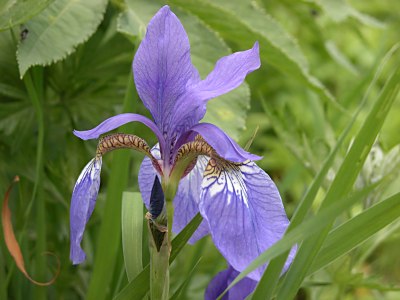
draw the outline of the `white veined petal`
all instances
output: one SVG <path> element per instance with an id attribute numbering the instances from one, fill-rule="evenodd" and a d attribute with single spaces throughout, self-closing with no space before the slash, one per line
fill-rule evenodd
<path id="1" fill-rule="evenodd" d="M 278 190 L 268 175 L 252 161 L 248 161 L 242 164 L 233 163 L 225 161 L 219 161 L 212 159 L 206 169 L 203 181 L 199 207 L 201 213 L 208 222 L 213 240 L 216 246 L 230 264 L 238 271 L 242 271 L 257 257 L 282 237 L 289 224 Z M 255 280 L 259 280 L 265 266 L 250 273 L 249 277 Z M 286 269 L 290 264 L 295 252 L 295 246 L 284 268 Z"/>

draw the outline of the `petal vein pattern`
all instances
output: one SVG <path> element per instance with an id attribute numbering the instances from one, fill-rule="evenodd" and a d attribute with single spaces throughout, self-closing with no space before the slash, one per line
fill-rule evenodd
<path id="1" fill-rule="evenodd" d="M 174 13 L 171 12 L 168 6 L 164 6 L 153 18 L 148 25 L 146 36 L 142 41 L 135 56 L 133 64 L 134 77 L 137 90 L 139 95 L 147 109 L 151 112 L 155 122 L 161 131 L 171 137 L 175 128 L 180 127 L 181 124 L 177 124 L 176 117 L 179 117 L 176 113 L 177 106 L 185 105 L 184 102 L 190 100 L 185 97 L 187 85 L 200 80 L 197 71 L 191 63 L 190 52 L 190 44 L 186 33 L 181 23 Z M 200 120 L 186 120 L 192 124 Z"/>
<path id="2" fill-rule="evenodd" d="M 225 161 L 211 159 L 206 169 L 202 185 L 199 207 L 201 213 L 208 222 L 214 243 L 230 264 L 238 271 L 244 270 L 249 264 L 253 260 L 282 237 L 289 223 L 278 191 L 275 185 L 267 174 L 253 162 L 249 161 L 242 164 L 237 164 Z M 250 273 L 249 277 L 254 280 L 259 280 L 265 267 L 265 266 Z M 289 260 L 285 266 L 289 266 Z"/>

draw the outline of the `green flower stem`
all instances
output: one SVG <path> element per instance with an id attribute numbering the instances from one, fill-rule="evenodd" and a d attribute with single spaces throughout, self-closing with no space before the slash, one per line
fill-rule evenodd
<path id="1" fill-rule="evenodd" d="M 36 161 L 35 182 L 30 204 L 27 210 L 28 215 L 36 197 L 36 221 L 35 219 L 37 236 L 36 245 L 36 279 L 45 281 L 46 271 L 46 263 L 44 254 L 46 250 L 46 211 L 43 193 L 43 188 L 42 183 L 44 171 L 44 162 L 43 164 L 44 150 L 45 125 L 42 100 L 44 95 L 43 90 L 43 69 L 40 67 L 36 67 L 29 72 L 28 71 L 24 77 L 24 82 L 30 99 L 34 107 L 37 120 L 38 131 Z M 35 299 L 46 299 L 46 288 L 38 286 L 35 286 Z"/>
<path id="2" fill-rule="evenodd" d="M 173 203 L 173 197 L 171 198 L 166 198 L 167 217 L 168 221 L 167 221 L 169 237 L 169 242 L 171 242 L 172 236 L 172 228 L 174 212 Z"/>
<path id="3" fill-rule="evenodd" d="M 150 240 L 149 244 L 150 250 L 150 296 L 152 300 L 164 299 L 168 299 L 169 289 L 169 261 L 171 250 L 172 227 L 174 214 L 173 201 L 177 191 L 181 177 L 188 166 L 195 158 L 195 154 L 187 155 L 187 156 L 174 166 L 174 169 L 170 176 L 164 176 L 162 182 L 162 186 L 165 198 L 166 208 L 156 220 L 149 219 L 148 225 L 149 223 Z M 167 232 L 162 233 L 154 229 L 154 224 L 168 227 L 167 228 Z"/>
<path id="4" fill-rule="evenodd" d="M 163 232 L 158 229 L 154 220 L 149 219 L 148 222 L 149 237 L 150 265 L 150 298 L 153 300 L 167 300 L 169 297 L 169 262 L 170 248 L 169 236 L 168 231 Z"/>
<path id="5" fill-rule="evenodd" d="M 176 188 L 171 183 L 168 178 L 163 179 L 163 188 L 166 205 L 161 214 L 156 219 L 152 219 L 150 215 L 148 218 L 149 240 L 150 262 L 150 297 L 152 300 L 165 299 L 169 299 L 169 262 L 171 250 L 172 225 L 173 223 L 173 206 L 172 201 L 176 192 Z"/>

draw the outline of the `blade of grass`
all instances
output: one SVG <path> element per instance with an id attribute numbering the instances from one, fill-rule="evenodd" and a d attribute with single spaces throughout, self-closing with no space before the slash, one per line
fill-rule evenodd
<path id="1" fill-rule="evenodd" d="M 330 232 L 321 250 L 312 265 L 308 273 L 309 275 L 318 270 L 350 251 L 354 248 L 359 245 L 374 234 L 400 217 L 400 192 L 391 197 L 382 201 L 366 210 L 348 221 L 339 226 Z"/>
<path id="2" fill-rule="evenodd" d="M 348 209 L 357 202 L 361 201 L 372 191 L 384 181 L 382 180 L 359 191 L 355 192 L 350 197 L 343 197 L 337 200 L 336 202 L 329 206 L 329 208 L 318 214 L 309 218 L 298 226 L 283 236 L 284 237 L 269 248 L 249 264 L 249 266 L 239 274 L 219 297 L 218 299 L 221 299 L 229 289 L 255 269 L 271 260 L 279 255 L 288 251 L 295 245 L 312 236 L 320 230 L 320 228 L 328 224 L 337 218 L 336 217 Z"/>
<path id="3" fill-rule="evenodd" d="M 389 111 L 398 93 L 400 86 L 400 70 L 397 65 L 394 75 L 393 73 L 386 82 L 377 100 L 358 133 L 337 174 L 321 205 L 320 212 L 324 211 L 332 203 L 350 191 L 378 134 Z M 293 299 L 307 273 L 315 257 L 319 251 L 325 239 L 328 234 L 332 224 L 328 224 L 324 227 L 320 227 L 320 232 L 303 243 L 300 247 L 292 265 L 285 277 L 282 285 L 277 294 L 277 299 Z"/>
<path id="4" fill-rule="evenodd" d="M 290 224 L 287 230 L 289 232 L 303 221 L 307 214 L 316 196 L 319 189 L 322 185 L 323 181 L 332 165 L 337 154 L 348 134 L 351 130 L 360 113 L 364 107 L 371 90 L 381 75 L 383 68 L 398 49 L 400 44 L 396 44 L 384 57 L 380 65 L 378 65 L 376 70 L 359 106 L 359 107 L 347 126 L 340 136 L 335 146 L 332 150 L 304 196 L 300 202 L 293 216 Z M 289 250 L 278 257 L 270 261 L 251 299 L 271 299 L 275 288 L 278 282 L 285 262 L 289 254 Z M 268 108 L 264 99 L 263 99 L 262 104 L 265 111 L 270 116 L 274 116 L 268 112 Z M 271 123 L 280 135 L 280 128 L 275 128 L 275 125 L 279 123 L 276 121 Z"/>
<path id="5" fill-rule="evenodd" d="M 143 202 L 141 198 L 141 194 L 137 192 L 124 192 L 122 199 L 122 239 L 124 259 L 126 272 L 129 282 L 133 280 L 143 269 L 142 262 L 142 244 L 143 222 Z"/>
<path id="6" fill-rule="evenodd" d="M 359 132 L 338 173 L 334 181 L 335 189 L 330 189 L 327 194 L 323 205 L 325 209 L 338 199 L 342 199 L 354 182 L 359 171 L 380 128 L 397 94 L 399 87 L 399 81 L 400 73 L 398 67 L 395 74 L 390 77 L 378 99 Z M 234 285 L 252 271 L 284 251 L 290 249 L 290 245 L 287 244 L 285 249 L 275 255 L 272 255 L 273 251 L 277 251 L 277 245 L 282 246 L 281 244 L 287 241 L 287 236 L 293 237 L 290 231 L 283 239 L 268 249 L 250 264 L 246 269 L 242 271 L 228 287 L 221 296 Z M 316 228 L 310 228 L 314 233 L 314 230 L 319 231 L 323 228 L 322 223 L 329 229 L 331 224 L 324 222 L 327 220 L 321 220 L 321 224 L 315 223 Z M 297 266 L 297 272 L 300 272 L 304 278 L 304 271 Z M 307 252 L 303 252 L 303 260 L 307 260 Z M 296 281 L 295 275 L 292 275 L 291 281 Z M 317 246 L 318 247 L 322 246 L 323 239 Z M 292 299 L 294 295 L 291 296 L 283 299 Z M 297 240 L 292 243 L 298 243 L 301 240 Z M 345 193 L 340 189 L 344 187 Z M 294 261 L 298 259 L 298 253 Z M 358 163 L 354 166 L 353 161 Z M 350 178 L 345 175 L 350 174 Z M 289 271 L 293 269 L 293 264 Z M 296 228 L 304 228 L 302 226 Z M 312 237 L 321 235 L 321 231 L 320 234 Z"/>
<path id="7" fill-rule="evenodd" d="M 194 232 L 203 220 L 203 219 L 199 212 L 188 224 L 172 241 L 170 260 L 170 264 L 172 263 L 183 248 Z"/>
<path id="8" fill-rule="evenodd" d="M 375 252 L 377 248 L 394 234 L 399 230 L 400 226 L 400 222 L 396 222 L 390 226 L 387 227 L 389 228 L 385 228 L 385 231 L 381 233 L 370 242 L 373 242 L 366 247 L 368 247 L 366 251 L 363 251 L 354 264 L 356 267 L 359 266 L 363 265 L 367 259 L 371 256 L 371 254 Z"/>
<path id="9" fill-rule="evenodd" d="M 186 278 L 183 282 L 170 299 L 171 300 L 175 300 L 184 299 L 184 292 L 187 286 L 190 282 L 191 281 L 196 269 L 201 260 L 201 257 L 200 257 L 195 264 L 189 273 L 186 277 Z"/>
<path id="10" fill-rule="evenodd" d="M 121 225 L 122 194 L 127 185 L 130 163 L 130 153 L 127 151 L 117 151 L 113 154 L 113 158 L 106 196 L 106 200 L 104 208 L 104 213 L 101 225 L 97 244 L 92 276 L 89 286 L 86 299 L 91 300 L 97 300 L 106 299 L 108 294 L 109 288 L 116 265 L 117 253 L 120 242 L 121 234 L 120 223 Z M 123 112 L 133 111 L 132 103 L 133 105 L 135 97 L 135 91 L 132 76 L 130 73 L 126 94 L 124 99 Z M 125 132 L 133 132 L 133 124 L 128 124 L 121 127 L 121 130 Z"/>
<path id="11" fill-rule="evenodd" d="M 150 272 L 150 268 L 148 263 L 141 273 L 126 286 L 124 288 L 113 300 L 119 300 L 142 299 L 146 295 L 149 290 L 150 284 L 149 280 Z M 189 223 L 172 241 L 172 247 L 169 264 L 171 264 L 185 245 L 200 224 L 202 220 L 202 216 L 198 213 Z"/>
<path id="12" fill-rule="evenodd" d="M 342 134 L 318 173 L 306 193 L 303 197 L 293 216 L 288 228 L 286 234 L 298 226 L 303 221 L 312 205 L 313 202 L 329 170 L 333 164 L 335 158 L 344 141 L 354 124 L 360 110 L 354 115 L 351 121 Z M 290 251 L 287 251 L 278 257 L 270 261 L 265 272 L 264 273 L 251 298 L 252 300 L 261 299 L 270 299 L 272 295 Z M 263 105 L 265 109 L 265 101 L 263 101 Z"/>

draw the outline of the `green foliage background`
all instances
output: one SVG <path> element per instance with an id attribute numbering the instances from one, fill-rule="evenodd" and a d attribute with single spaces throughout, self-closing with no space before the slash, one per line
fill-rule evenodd
<path id="1" fill-rule="evenodd" d="M 82 142 L 71 133 L 73 129 L 90 129 L 108 117 L 126 111 L 149 115 L 136 94 L 131 72 L 132 58 L 150 19 L 162 5 L 168 4 L 182 21 L 191 41 L 193 62 L 204 78 L 218 58 L 232 52 L 250 48 L 257 39 L 260 43 L 262 68 L 248 76 L 247 83 L 234 91 L 209 103 L 205 120 L 218 124 L 244 146 L 259 129 L 249 151 L 265 157 L 258 163 L 277 183 L 292 224 L 288 234 L 254 263 L 253 267 L 274 258 L 251 299 L 398 299 L 400 295 L 400 258 L 398 254 L 400 242 L 400 152 L 399 51 L 400 2 L 387 0 L 288 0 L 278 1 L 256 0 L 173 0 L 169 1 L 121 0 L 110 1 L 102 0 L 3 0 L 0 4 L 0 192 L 4 194 L 14 175 L 18 174 L 22 180 L 11 196 L 14 227 L 30 274 L 36 279 L 46 281 L 55 273 L 56 261 L 41 254 L 48 250 L 61 259 L 61 272 L 55 284 L 47 288 L 34 286 L 18 271 L 1 237 L 0 248 L 0 299 L 141 299 L 148 289 L 146 267 L 148 263 L 147 232 L 141 221 L 145 212 L 138 193 L 137 175 L 142 155 L 123 150 L 110 154 L 104 158 L 101 188 L 95 211 L 87 227 L 83 241 L 88 257 L 83 265 L 74 268 L 69 261 L 69 207 L 73 186 L 83 166 L 94 156 L 96 141 Z M 201 299 L 208 282 L 227 265 L 208 237 L 191 246 L 183 247 L 185 239 L 180 235 L 175 241 L 177 258 L 171 265 L 171 298 L 176 299 Z M 300 247 L 296 260 L 285 276 L 279 277 L 281 263 L 287 250 L 296 242 Z M 133 132 L 153 144 L 157 141 L 145 126 L 130 123 L 119 131 Z"/>

